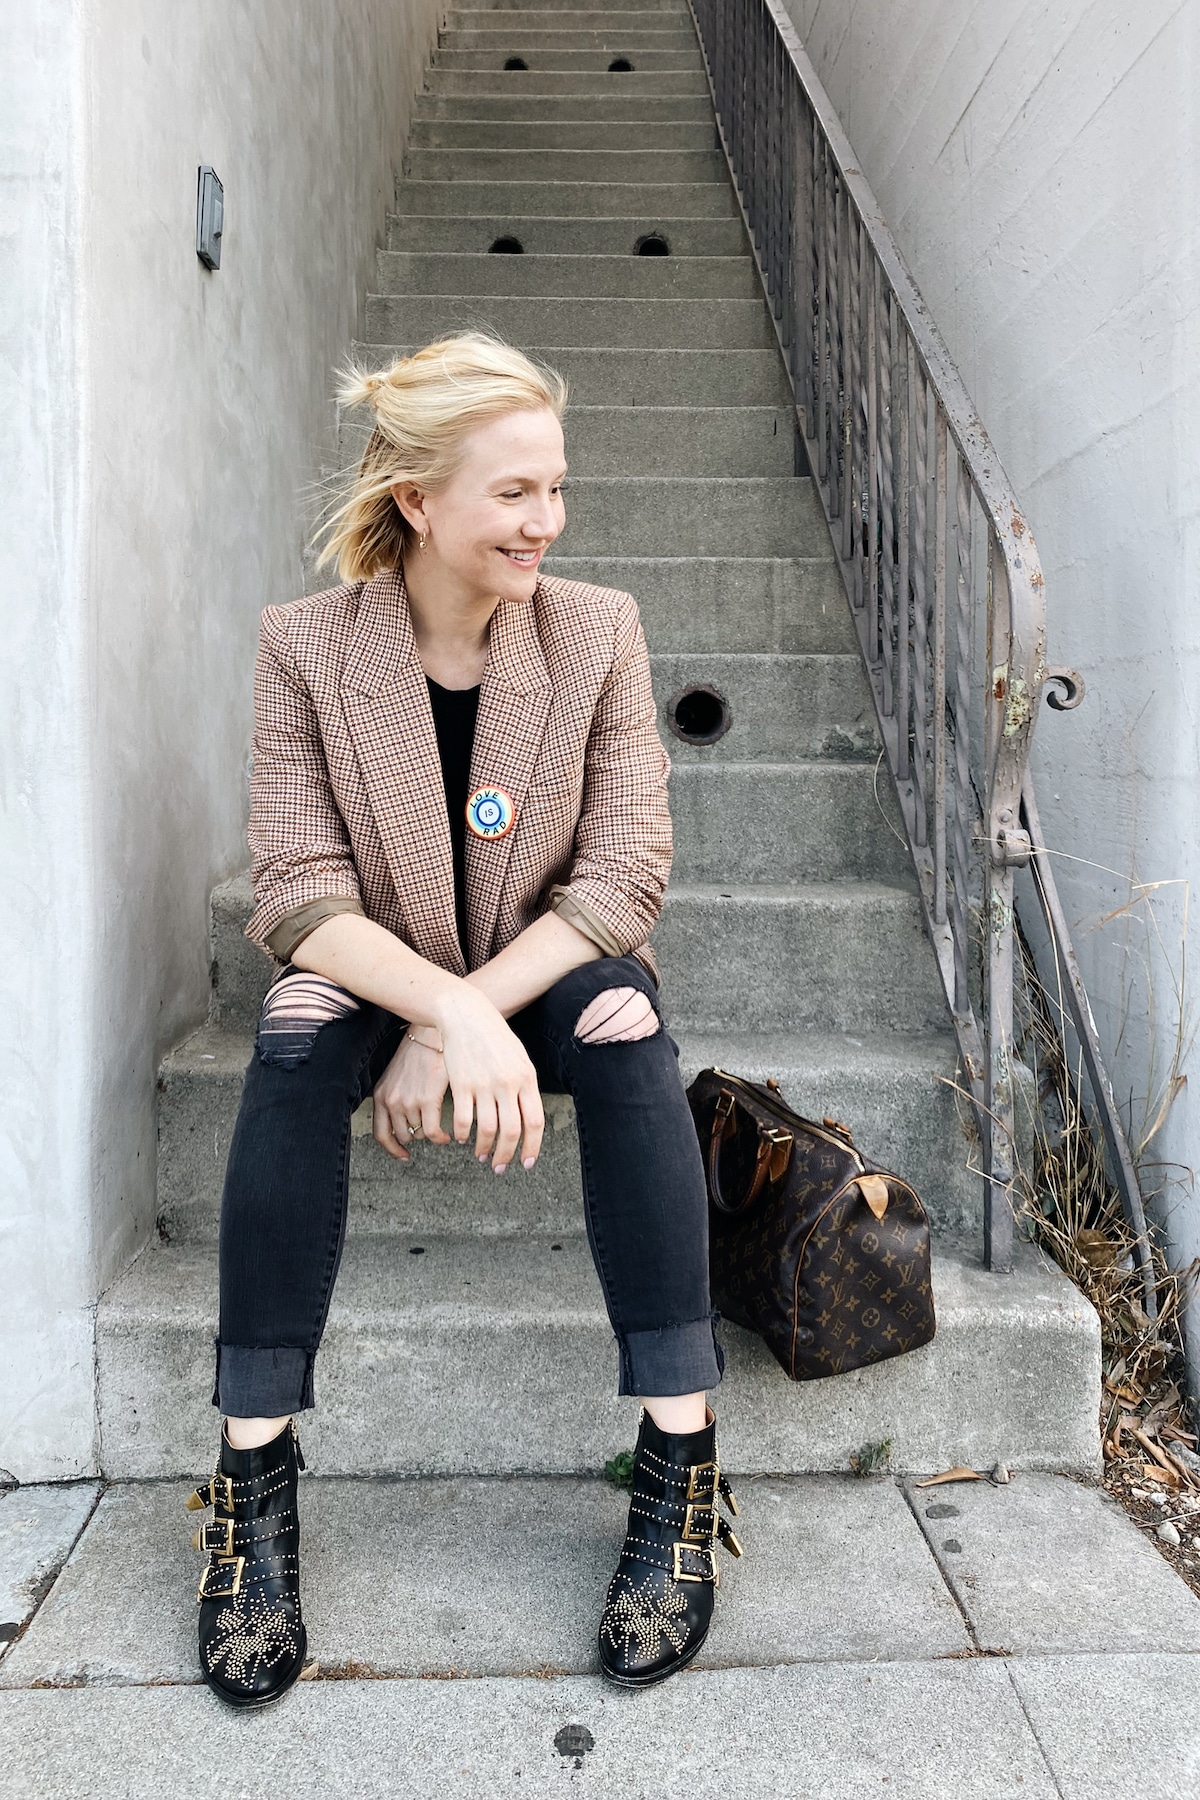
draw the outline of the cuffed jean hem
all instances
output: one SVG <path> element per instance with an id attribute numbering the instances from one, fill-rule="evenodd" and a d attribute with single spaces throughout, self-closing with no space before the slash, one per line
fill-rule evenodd
<path id="1" fill-rule="evenodd" d="M 290 1346 L 264 1347 L 225 1345 L 216 1340 L 216 1375 L 212 1402 L 224 1416 L 238 1418 L 275 1418 L 314 1407 L 313 1382 L 314 1353 Z"/>
<path id="2" fill-rule="evenodd" d="M 720 1382 L 724 1367 L 724 1353 L 714 1334 L 719 1315 L 715 1311 L 708 1317 L 679 1325 L 618 1335 L 620 1370 L 618 1394 L 669 1398 L 714 1389 Z"/>

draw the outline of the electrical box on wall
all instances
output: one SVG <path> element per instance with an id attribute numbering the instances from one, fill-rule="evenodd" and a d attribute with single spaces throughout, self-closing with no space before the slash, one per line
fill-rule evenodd
<path id="1" fill-rule="evenodd" d="M 220 268 L 224 204 L 223 185 L 210 165 L 201 165 L 198 174 L 196 251 L 199 258 L 211 271 Z"/>

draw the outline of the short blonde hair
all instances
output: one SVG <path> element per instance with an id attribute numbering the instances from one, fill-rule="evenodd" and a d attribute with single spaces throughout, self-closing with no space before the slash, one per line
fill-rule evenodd
<path id="1" fill-rule="evenodd" d="M 484 332 L 466 332 L 437 341 L 379 372 L 352 366 L 344 371 L 338 395 L 342 407 L 369 405 L 375 425 L 345 499 L 317 531 L 314 541 L 322 544 L 318 567 L 334 561 L 341 580 L 352 583 L 398 567 L 411 528 L 390 494 L 393 485 L 410 482 L 427 491 L 439 488 L 456 473 L 467 435 L 478 425 L 511 412 L 549 408 L 561 420 L 567 403 L 567 383 L 557 372 L 537 364 L 519 350 Z"/>

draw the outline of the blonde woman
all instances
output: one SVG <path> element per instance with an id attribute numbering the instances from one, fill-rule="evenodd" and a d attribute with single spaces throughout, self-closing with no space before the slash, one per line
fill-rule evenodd
<path id="1" fill-rule="evenodd" d="M 264 613 L 257 666 L 250 826 L 255 907 L 246 932 L 282 965 L 264 1003 L 227 1167 L 220 1237 L 221 1299 L 215 1401 L 224 1417 L 215 1475 L 192 1502 L 214 1508 L 201 1533 L 200 1662 L 209 1686 L 239 1707 L 271 1702 L 299 1676 L 307 1650 L 300 1595 L 296 1414 L 314 1405 L 314 1366 L 346 1231 L 350 1114 L 370 1094 L 377 1142 L 403 1163 L 415 1137 L 443 1145 L 442 1098 L 452 1096 L 454 1137 L 496 1172 L 535 1165 L 544 1132 L 540 1088 L 575 1097 L 587 1231 L 618 1347 L 618 1391 L 642 1399 L 629 1528 L 598 1629 L 601 1668 L 621 1685 L 648 1686 L 687 1664 L 702 1644 L 712 1616 L 716 1541 L 733 1535 L 719 1513 L 714 1419 L 705 1397 L 722 1372 L 708 1290 L 706 1194 L 701 1159 L 646 940 L 660 910 L 672 852 L 665 754 L 657 736 L 647 654 L 634 600 L 624 593 L 542 575 L 538 564 L 564 527 L 564 381 L 508 345 L 465 333 L 348 383 L 342 400 L 370 407 L 375 424 L 351 493 L 326 530 L 342 586 Z"/>

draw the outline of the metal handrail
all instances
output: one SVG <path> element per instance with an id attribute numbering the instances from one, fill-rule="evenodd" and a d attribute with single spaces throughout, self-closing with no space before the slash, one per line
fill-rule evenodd
<path id="1" fill-rule="evenodd" d="M 1140 1195 L 1060 908 L 1041 841 L 1031 843 L 1030 739 L 1041 698 L 1061 710 L 1078 704 L 1084 690 L 1075 673 L 1046 666 L 1044 584 L 1035 544 L 1007 477 L 806 53 L 779 0 L 688 0 L 704 55 L 721 136 L 793 387 L 799 433 L 824 510 L 858 633 L 982 1144 L 984 1189 L 984 1261 L 992 1270 L 1012 1267 L 1014 1173 L 1013 1083 L 1014 870 L 1035 863 L 1035 885 L 1061 966 L 1071 970 L 1072 1016 L 1085 1044 L 1095 1106 L 1127 1216 L 1140 1234 L 1144 1277 L 1151 1269 Z"/>

